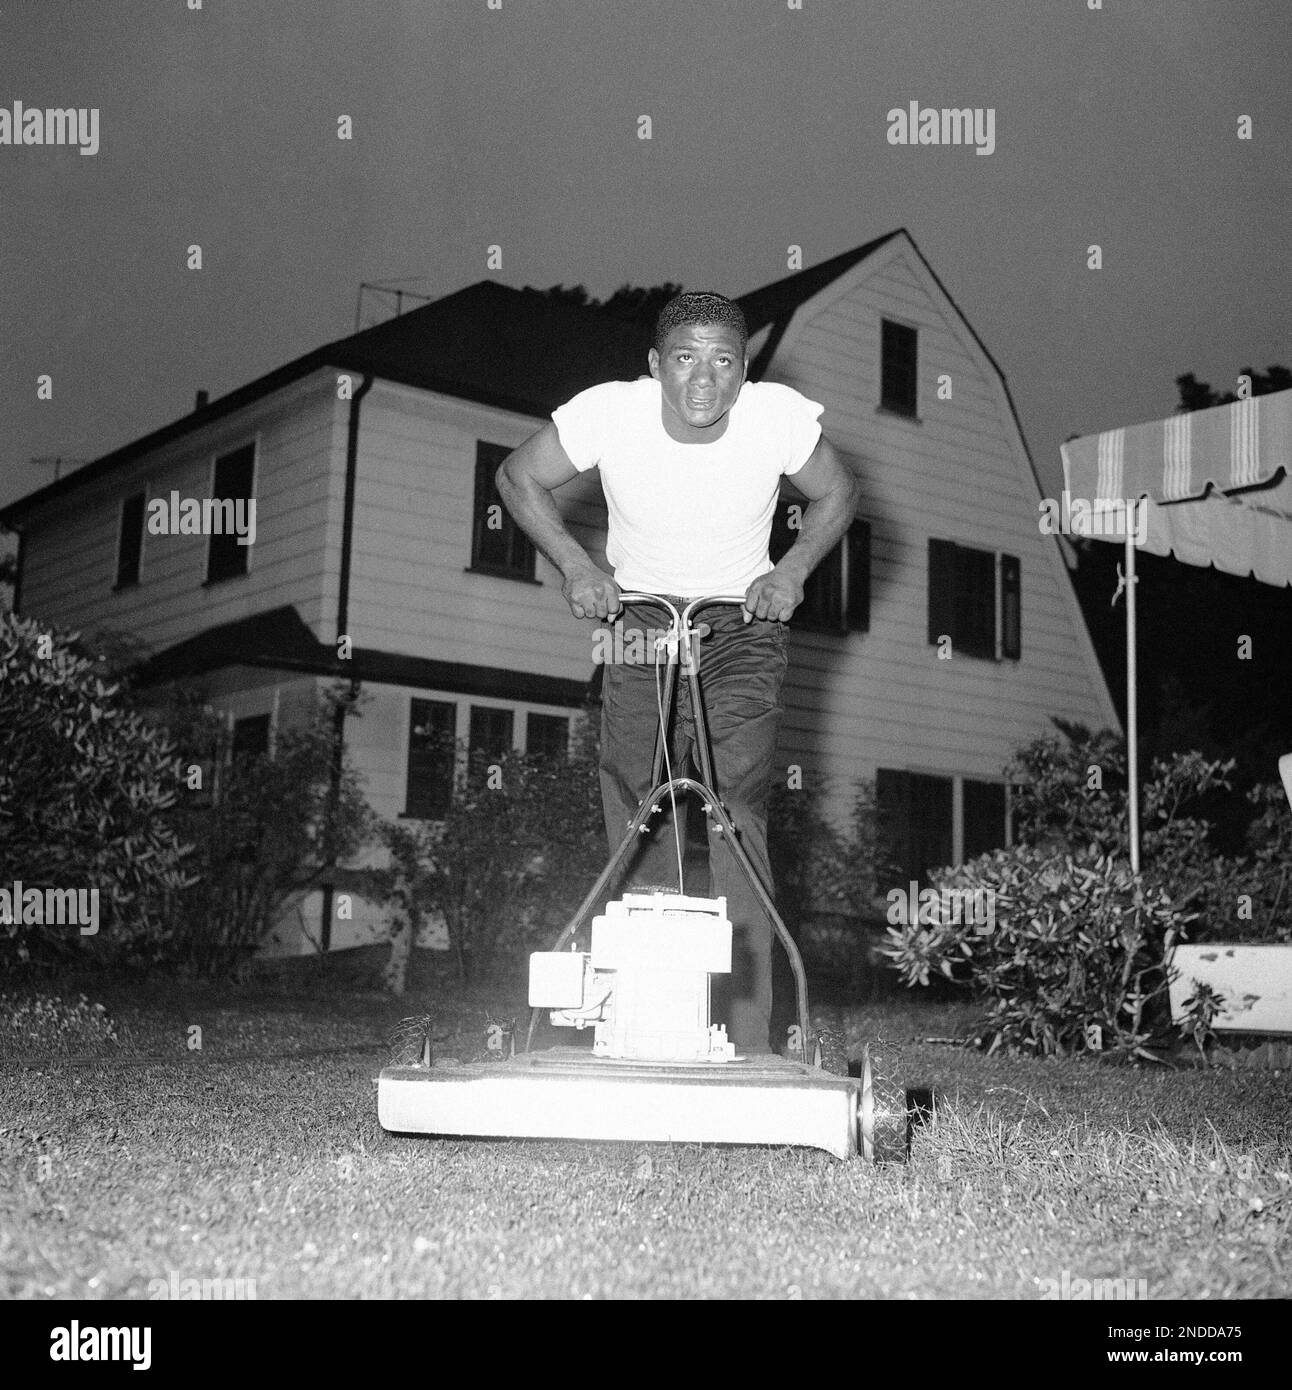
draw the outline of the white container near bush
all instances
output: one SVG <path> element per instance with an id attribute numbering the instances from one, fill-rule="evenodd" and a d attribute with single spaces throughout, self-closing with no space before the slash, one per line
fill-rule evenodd
<path id="1" fill-rule="evenodd" d="M 1169 989 L 1173 1020 L 1179 1022 L 1184 1018 L 1186 1004 L 1200 983 L 1207 985 L 1225 1001 L 1210 1024 L 1213 1030 L 1292 1034 L 1292 943 L 1201 942 L 1176 945 L 1171 960 L 1173 974 Z"/>

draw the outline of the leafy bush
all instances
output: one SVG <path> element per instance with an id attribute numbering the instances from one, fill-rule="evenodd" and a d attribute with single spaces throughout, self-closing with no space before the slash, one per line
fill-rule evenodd
<path id="1" fill-rule="evenodd" d="M 1164 890 L 1137 883 L 1127 864 L 1084 847 L 1071 854 L 1046 847 L 1024 845 L 992 852 L 936 877 L 939 888 L 991 894 L 992 918 L 988 928 L 955 920 L 938 906 L 920 912 L 921 921 L 889 927 L 886 950 L 907 985 L 927 984 L 934 973 L 967 985 L 986 999 L 986 1011 L 979 1037 L 991 1045 L 1046 1055 L 1086 1050 L 1111 1051 L 1151 1058 L 1148 1045 L 1161 1024 L 1160 1005 L 1167 988 L 1165 957 L 1186 923 Z"/>
<path id="2" fill-rule="evenodd" d="M 492 756 L 457 749 L 464 772 L 458 779 L 453 800 L 442 820 L 384 827 L 382 835 L 393 859 L 386 869 L 365 871 L 366 893 L 394 905 L 400 918 L 395 946 L 406 953 L 422 917 L 432 910 L 443 914 L 460 978 L 466 981 L 520 965 L 529 951 L 548 945 L 591 888 L 607 857 L 595 750 L 589 734 L 568 762 L 510 751 Z"/>
<path id="3" fill-rule="evenodd" d="M 1227 787 L 1231 765 L 1190 752 L 1154 761 L 1142 790 L 1142 871 L 1137 882 L 1127 863 L 1127 790 L 1125 753 L 1120 737 L 1057 722 L 1061 736 L 1040 738 L 1022 749 L 1006 772 L 1015 783 L 1015 829 L 1021 843 L 933 875 L 934 887 L 993 895 L 994 920 L 986 932 L 973 922 L 952 921 L 940 904 L 923 920 L 890 928 L 885 949 L 907 984 L 925 983 L 936 974 L 972 988 L 987 1004 L 982 1033 L 992 1044 L 1041 1053 L 1107 1049 L 1142 1056 L 1163 1018 L 1170 952 L 1186 934 L 1210 938 L 1227 929 L 1234 939 L 1288 939 L 1286 921 L 1279 916 L 1292 849 L 1292 831 L 1279 787 L 1257 788 L 1248 797 L 1262 811 L 1251 827 L 1251 856 L 1230 860 L 1213 852 L 1204 810 L 1208 798 Z M 1235 921 L 1242 893 L 1251 918 Z"/>
<path id="4" fill-rule="evenodd" d="M 1207 810 L 1216 797 L 1229 790 L 1233 761 L 1208 760 L 1195 751 L 1154 759 L 1141 788 L 1141 867 L 1145 884 L 1168 893 L 1174 908 L 1197 919 L 1194 938 L 1233 941 L 1292 941 L 1292 818 L 1280 783 L 1252 787 L 1245 799 L 1259 811 L 1248 830 L 1249 853 L 1231 858 L 1215 852 Z M 1015 838 L 1026 844 L 1083 849 L 1120 859 L 1129 853 L 1125 741 L 1109 731 L 1091 733 L 1082 726 L 1055 720 L 1061 735 L 1040 738 L 1021 750 L 1006 772 L 1014 784 Z"/>
<path id="5" fill-rule="evenodd" d="M 1093 733 L 1082 726 L 1054 720 L 1060 734 L 1041 737 L 1022 748 L 1005 771 L 1013 787 L 1014 838 L 1020 843 L 1080 850 L 1115 857 L 1127 856 L 1129 829 L 1126 741 L 1108 729 Z M 1207 796 L 1228 788 L 1233 762 L 1208 761 L 1195 751 L 1153 761 L 1140 788 L 1142 868 L 1171 892 L 1182 909 L 1204 890 L 1213 853 L 1208 843 L 1208 824 L 1201 812 Z"/>
<path id="6" fill-rule="evenodd" d="M 102 666 L 76 648 L 78 635 L 48 631 L 37 621 L 0 610 L 0 885 L 10 888 L 17 879 L 27 888 L 82 888 L 100 893 L 100 930 L 96 936 L 82 936 L 68 928 L 0 921 L 0 967 L 51 966 L 79 953 L 97 961 L 148 954 L 166 930 L 162 899 L 185 884 L 184 859 L 189 850 L 168 819 L 177 789 L 175 750 L 167 738 L 122 698 L 120 685 L 104 679 Z"/>
<path id="7" fill-rule="evenodd" d="M 176 738 L 184 771 L 183 790 L 171 817 L 178 834 L 196 846 L 189 862 L 194 882 L 171 898 L 170 909 L 175 928 L 166 943 L 166 959 L 208 978 L 233 972 L 255 952 L 291 897 L 316 887 L 340 863 L 354 856 L 374 834 L 376 820 L 363 797 L 354 770 L 344 759 L 334 788 L 332 769 L 336 718 L 356 716 L 356 696 L 341 682 L 322 696 L 302 723 L 277 729 L 270 753 L 233 757 L 226 721 L 206 705 L 204 692 L 195 687 L 178 687 L 156 715 Z M 190 773 L 201 771 L 201 786 Z"/>

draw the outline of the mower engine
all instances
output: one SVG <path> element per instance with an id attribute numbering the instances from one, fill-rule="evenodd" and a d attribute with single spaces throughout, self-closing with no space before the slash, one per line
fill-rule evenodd
<path id="1" fill-rule="evenodd" d="M 529 1004 L 550 1010 L 552 1024 L 580 1029 L 594 1025 L 594 1055 L 661 1062 L 728 1061 L 736 1055 L 723 1026 L 710 1023 L 710 975 L 731 973 L 732 927 L 726 913 L 726 898 L 711 899 L 658 892 L 629 894 L 607 904 L 606 913 L 593 919 L 590 951 L 538 952 L 530 956 Z"/>

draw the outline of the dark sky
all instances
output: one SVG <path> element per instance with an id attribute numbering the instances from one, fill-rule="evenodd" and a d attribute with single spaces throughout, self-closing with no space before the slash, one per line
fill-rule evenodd
<path id="1" fill-rule="evenodd" d="M 486 277 L 516 286 L 582 282 L 600 297 L 625 281 L 743 292 L 784 275 L 791 242 L 811 265 L 904 224 L 1007 375 L 1040 474 L 1057 491 L 1064 437 L 1170 413 L 1182 371 L 1228 386 L 1242 367 L 1292 362 L 1289 214 L 1292 210 L 1292 3 L 1276 0 L 1064 0 L 807 0 L 795 11 L 783 0 L 500 0 L 278 0 L 113 0 L 0 0 L 0 105 L 98 107 L 100 150 L 0 146 L 0 503 L 51 479 L 33 455 L 96 456 L 191 410 L 196 387 L 219 395 L 353 328 L 358 282 L 408 276 L 406 287 L 437 296 Z M 994 108 L 996 151 L 889 145 L 887 110 L 920 105 Z M 36 377 L 53 374 L 53 400 L 37 402 Z M 189 244 L 203 246 L 204 269 L 184 268 Z M 1088 244 L 1103 246 L 1104 269 L 1086 269 Z M 354 140 L 335 138 L 339 115 L 353 117 Z M 502 270 L 485 267 L 491 243 L 502 245 Z M 1241 115 L 1253 118 L 1253 140 L 1236 138 Z M 653 139 L 637 139 L 640 115 L 652 117 Z"/>

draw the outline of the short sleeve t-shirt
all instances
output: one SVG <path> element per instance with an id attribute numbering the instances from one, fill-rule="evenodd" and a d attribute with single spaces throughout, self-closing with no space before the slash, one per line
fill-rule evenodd
<path id="1" fill-rule="evenodd" d="M 820 439 L 822 406 L 783 384 L 745 382 L 728 416 L 726 432 L 712 443 L 686 444 L 673 440 L 663 428 L 661 384 L 651 377 L 631 382 L 609 382 L 583 391 L 552 413 L 561 443 L 572 464 L 582 472 L 599 466 L 608 510 L 607 555 L 620 588 L 692 597 L 722 593 L 743 594 L 753 580 L 771 569 L 768 545 L 781 476 L 799 472 Z"/>

